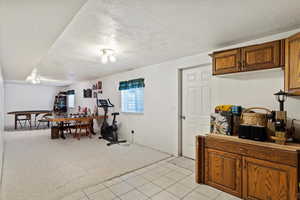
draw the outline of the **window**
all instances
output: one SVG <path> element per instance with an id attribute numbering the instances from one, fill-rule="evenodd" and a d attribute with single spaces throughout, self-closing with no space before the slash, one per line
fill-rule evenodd
<path id="1" fill-rule="evenodd" d="M 72 94 L 67 96 L 68 108 L 75 108 L 75 96 L 76 95 Z"/>
<path id="2" fill-rule="evenodd" d="M 121 94 L 122 112 L 133 113 L 143 113 L 144 111 L 144 89 L 143 87 L 141 88 L 134 88 L 123 90 L 121 90 Z"/>
<path id="3" fill-rule="evenodd" d="M 68 91 L 67 92 L 67 104 L 68 108 L 75 108 L 75 91 L 74 90 L 70 90 Z"/>
<path id="4" fill-rule="evenodd" d="M 121 108 L 122 112 L 133 113 L 143 113 L 144 111 L 144 89 L 145 85 L 143 77 L 142 78 L 136 79 L 125 81 L 121 81 L 119 84 L 119 89 L 121 92 Z"/>

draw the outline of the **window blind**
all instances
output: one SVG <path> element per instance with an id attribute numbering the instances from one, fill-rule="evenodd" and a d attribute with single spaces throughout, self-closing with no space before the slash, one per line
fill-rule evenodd
<path id="1" fill-rule="evenodd" d="M 131 88 L 133 89 L 121 90 L 122 112 L 135 113 L 143 113 L 144 111 L 144 88 Z"/>

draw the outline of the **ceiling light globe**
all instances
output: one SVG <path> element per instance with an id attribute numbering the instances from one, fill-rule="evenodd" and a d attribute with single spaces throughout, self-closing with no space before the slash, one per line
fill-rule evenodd
<path id="1" fill-rule="evenodd" d="M 40 84 L 41 83 L 41 79 L 40 76 L 37 76 L 36 79 L 36 83 Z"/>
<path id="2" fill-rule="evenodd" d="M 103 55 L 101 60 L 103 64 L 106 64 L 108 61 L 108 56 L 107 55 Z"/>
<path id="3" fill-rule="evenodd" d="M 114 55 L 110 55 L 109 58 L 110 61 L 112 62 L 116 62 L 116 57 Z"/>
<path id="4" fill-rule="evenodd" d="M 31 76 L 27 76 L 26 81 L 29 82 L 33 79 L 32 78 Z"/>

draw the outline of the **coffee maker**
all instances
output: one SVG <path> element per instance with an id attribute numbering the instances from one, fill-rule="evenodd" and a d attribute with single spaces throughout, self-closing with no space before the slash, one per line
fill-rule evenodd
<path id="1" fill-rule="evenodd" d="M 288 112 L 284 111 L 284 102 L 286 101 L 287 97 L 287 93 L 281 90 L 280 91 L 274 94 L 275 95 L 277 100 L 279 103 L 279 107 L 280 107 L 279 111 L 273 111 L 273 117 L 274 115 L 273 121 L 275 129 L 275 136 L 271 137 L 274 141 L 275 139 L 275 143 L 281 144 L 285 144 L 285 143 L 287 139 L 287 113 Z"/>

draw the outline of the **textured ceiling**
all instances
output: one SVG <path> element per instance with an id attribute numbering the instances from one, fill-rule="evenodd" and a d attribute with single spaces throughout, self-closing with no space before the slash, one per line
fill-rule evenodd
<path id="1" fill-rule="evenodd" d="M 8 0 L 0 0 L 0 62 L 2 65 L 4 73 L 4 78 L 7 80 L 25 80 L 26 76 L 29 75 L 33 68 L 38 65 L 41 60 L 47 53 L 51 46 L 83 5 L 88 0 Z"/>
<path id="2" fill-rule="evenodd" d="M 66 28 L 51 47 L 51 43 L 58 33 L 47 27 L 47 23 L 58 24 L 66 24 L 61 22 L 60 18 L 67 20 L 66 16 L 62 16 L 57 12 L 50 11 L 53 0 L 46 4 L 37 2 L 46 13 L 53 12 L 50 18 L 45 16 L 42 28 L 38 28 L 25 18 L 17 13 L 21 9 L 19 3 L 6 8 L 4 24 L 9 30 L 4 31 L 7 37 L 14 45 L 7 50 L 8 43 L 1 44 L 3 52 L 1 57 L 4 68 L 5 79 L 24 79 L 29 74 L 31 69 L 36 65 L 42 75 L 55 79 L 63 79 L 82 80 L 93 79 L 110 74 L 158 63 L 185 56 L 192 55 L 239 42 L 245 41 L 271 34 L 298 28 L 300 24 L 300 0 L 294 0 L 225 0 L 146 0 L 90 0 L 84 5 Z M 117 63 L 102 64 L 99 54 L 101 48 L 111 48 L 116 51 Z M 43 42 L 35 42 L 35 38 L 47 38 L 49 42 L 45 45 L 38 46 Z M 71 0 L 77 2 L 77 7 L 72 4 L 74 9 L 69 9 L 70 16 L 83 1 Z M 40 13 L 30 13 L 30 19 L 38 17 Z M 35 3 L 25 6 L 29 11 Z M 26 29 L 24 37 L 21 29 Z M 67 4 L 72 1 L 63 0 Z M 14 14 L 9 14 L 11 9 Z"/>

